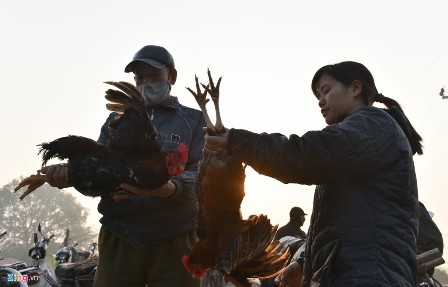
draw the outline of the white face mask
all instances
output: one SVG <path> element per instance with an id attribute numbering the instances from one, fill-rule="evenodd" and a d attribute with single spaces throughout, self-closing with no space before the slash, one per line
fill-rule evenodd
<path id="1" fill-rule="evenodd" d="M 144 84 L 138 86 L 145 98 L 146 102 L 147 105 L 152 106 L 156 106 L 160 104 L 170 97 L 171 85 L 168 81 L 161 81 L 159 82 L 153 82 L 155 83 L 150 82 L 142 83 Z"/>

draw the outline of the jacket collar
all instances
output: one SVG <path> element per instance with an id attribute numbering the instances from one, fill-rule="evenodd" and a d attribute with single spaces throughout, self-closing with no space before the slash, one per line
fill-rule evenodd
<path id="1" fill-rule="evenodd" d="M 180 104 L 177 97 L 173 96 L 171 96 L 163 102 L 156 106 L 159 107 L 164 107 L 176 109 Z M 151 107 L 152 109 L 152 106 L 148 106 Z"/>

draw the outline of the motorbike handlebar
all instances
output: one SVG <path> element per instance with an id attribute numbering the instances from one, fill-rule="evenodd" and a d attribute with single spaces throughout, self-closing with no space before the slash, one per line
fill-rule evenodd
<path id="1" fill-rule="evenodd" d="M 54 236 L 54 234 L 53 234 L 48 238 L 46 240 L 48 243 Z"/>

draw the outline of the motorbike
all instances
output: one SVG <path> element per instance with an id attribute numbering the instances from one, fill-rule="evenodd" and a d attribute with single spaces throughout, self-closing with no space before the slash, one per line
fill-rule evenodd
<path id="1" fill-rule="evenodd" d="M 39 222 L 38 231 L 43 238 L 39 241 L 37 233 L 34 233 L 34 243 L 29 250 L 28 254 L 32 261 L 31 265 L 27 266 L 24 262 L 13 258 L 0 258 L 0 287 L 92 287 L 96 269 L 98 256 L 96 251 L 97 247 L 97 243 L 90 244 L 89 251 L 78 251 L 76 242 L 69 246 L 61 248 L 56 254 L 56 259 L 55 278 L 48 268 L 45 260 L 47 251 L 47 247 L 54 235 L 47 237 L 42 234 L 42 229 Z M 0 233 L 0 239 L 5 236 L 7 232 Z"/>
<path id="2" fill-rule="evenodd" d="M 285 247 L 283 246 L 288 246 L 291 255 L 290 259 L 288 263 L 289 264 L 298 260 L 302 260 L 302 266 L 303 264 L 305 245 L 306 240 L 304 239 L 300 239 L 290 236 L 285 236 L 279 240 L 281 244 L 279 248 L 276 250 L 281 251 Z M 262 287 L 277 287 L 277 284 L 275 282 L 275 277 L 268 278 L 260 280 L 261 286 Z"/>
<path id="3" fill-rule="evenodd" d="M 55 255 L 55 266 L 56 266 L 62 263 L 75 263 L 89 258 L 92 257 L 97 245 L 96 243 L 92 243 L 89 249 L 91 251 L 82 251 L 78 250 L 77 245 L 78 247 L 78 243 L 75 241 L 74 243 L 69 246 L 63 247 L 59 250 L 57 252 Z"/>
<path id="4" fill-rule="evenodd" d="M 24 262 L 14 258 L 6 258 L 0 257 L 0 286 L 17 287 L 27 287 L 28 277 L 23 278 L 21 273 L 17 270 L 23 269 L 27 267 Z M 4 237 L 7 233 L 6 231 L 0 234 L 0 239 Z"/>
<path id="5" fill-rule="evenodd" d="M 42 236 L 42 240 L 39 241 L 37 233 L 34 233 L 34 243 L 29 250 L 28 255 L 32 258 L 32 262 L 30 266 L 28 266 L 23 262 L 15 259 L 11 259 L 6 264 L 2 264 L 0 268 L 2 274 L 1 279 L 2 286 L 11 286 L 54 287 L 59 287 L 56 280 L 48 269 L 45 261 L 47 248 L 49 243 L 54 236 L 47 237 L 43 236 L 40 222 L 38 226 L 38 231 Z M 2 235 L 6 234 L 5 231 Z"/>
<path id="6" fill-rule="evenodd" d="M 64 247 L 57 252 L 56 257 L 57 265 L 55 269 L 55 274 L 60 287 L 92 287 L 96 271 L 98 257 L 96 253 L 97 243 L 93 243 L 91 244 L 88 252 L 78 251 L 76 247 L 79 244 L 75 243 L 68 247 Z"/>
<path id="7" fill-rule="evenodd" d="M 435 279 L 432 275 L 433 272 L 427 272 L 436 267 L 446 262 L 444 260 L 437 247 L 433 249 L 417 255 L 417 269 L 418 277 L 417 275 L 418 281 L 418 287 L 442 287 L 442 284 Z"/>
<path id="8" fill-rule="evenodd" d="M 437 248 L 425 252 L 417 255 L 418 275 L 418 280 L 417 287 L 442 287 L 443 285 L 434 278 L 428 271 L 435 267 L 445 263 L 444 259 L 443 259 L 441 254 Z M 291 254 L 290 263 L 298 261 L 303 266 L 304 257 L 304 253 L 306 246 L 306 240 L 302 239 L 297 239 L 292 237 L 287 236 L 280 239 L 281 245 L 278 250 L 282 248 L 287 245 Z M 261 287 L 277 287 L 275 280 L 275 276 L 271 278 L 261 280 Z"/>
<path id="9" fill-rule="evenodd" d="M 37 233 L 34 233 L 34 245 L 32 245 L 28 252 L 28 255 L 32 260 L 31 266 L 27 268 L 18 270 L 23 276 L 27 275 L 36 274 L 33 278 L 38 279 L 37 282 L 28 283 L 29 286 L 40 287 L 58 287 L 58 284 L 55 278 L 51 272 L 48 268 L 46 262 L 46 256 L 48 245 L 54 236 L 54 234 L 48 237 L 44 236 L 42 232 L 41 224 L 39 223 L 38 227 L 38 231 L 43 238 L 39 241 Z"/>

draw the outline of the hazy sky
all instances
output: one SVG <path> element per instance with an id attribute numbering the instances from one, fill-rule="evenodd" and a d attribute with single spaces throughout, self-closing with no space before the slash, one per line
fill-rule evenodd
<path id="1" fill-rule="evenodd" d="M 258 132 L 273 132 L 302 134 L 309 130 L 320 130 L 326 126 L 310 88 L 310 82 L 315 71 L 323 65 L 346 60 L 360 61 L 373 72 L 379 92 L 399 101 L 416 129 L 424 138 L 424 155 L 415 157 L 420 199 L 435 214 L 434 218 L 448 243 L 447 173 L 448 169 L 448 99 L 442 100 L 438 93 L 442 87 L 448 88 L 448 1 L 330 1 L 261 1 L 194 1 L 39 1 L 1 0 L 0 5 L 0 83 L 1 89 L 0 122 L 2 134 L 0 153 L 1 170 L 0 181 L 1 186 L 20 176 L 29 176 L 40 167 L 37 144 L 71 134 L 97 139 L 101 127 L 108 113 L 105 107 L 104 91 L 108 88 L 103 81 L 133 81 L 133 74 L 124 74 L 124 68 L 138 49 L 147 44 L 163 45 L 174 55 L 179 79 L 171 92 L 186 105 L 197 108 L 197 104 L 184 87 L 193 86 L 195 73 L 206 82 L 206 71 L 209 67 L 215 77 L 223 76 L 221 87 L 222 118 L 227 127 L 243 128 Z M 248 169 L 243 214 L 267 214 L 273 223 L 286 224 L 291 206 L 300 206 L 311 215 L 314 186 L 285 185 Z M 79 196 L 92 210 L 91 224 L 98 224 L 97 201 Z"/>

